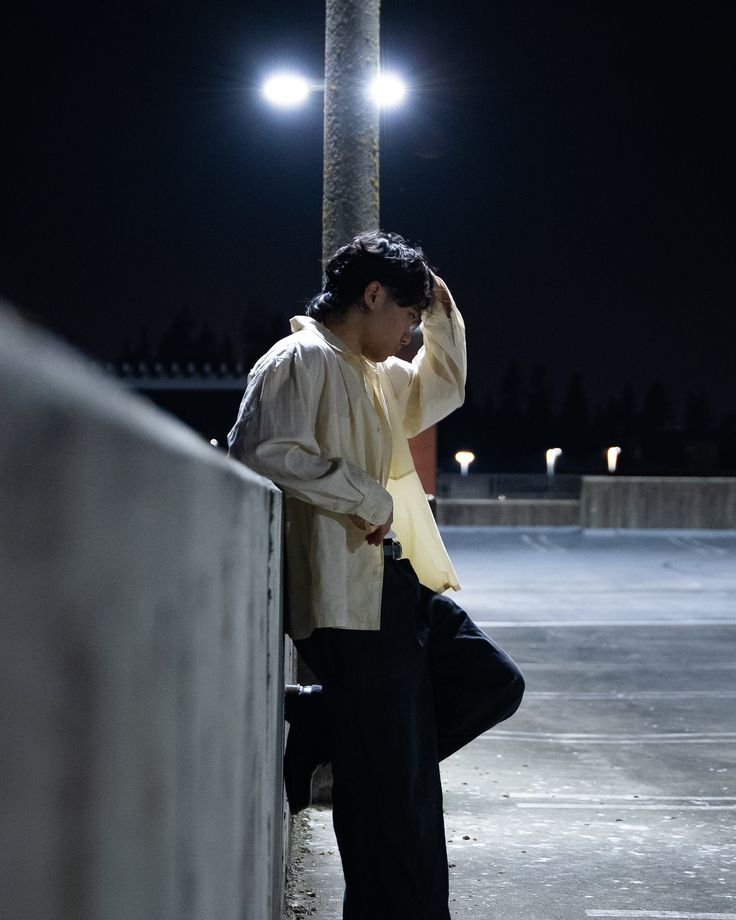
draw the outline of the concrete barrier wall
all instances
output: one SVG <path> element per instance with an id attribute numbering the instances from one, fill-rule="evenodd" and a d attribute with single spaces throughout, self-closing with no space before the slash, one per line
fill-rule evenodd
<path id="1" fill-rule="evenodd" d="M 581 499 L 581 525 L 586 528 L 648 528 L 729 529 L 736 528 L 736 478 L 679 478 L 627 477 L 584 477 Z"/>
<path id="2" fill-rule="evenodd" d="M 282 752 L 283 641 L 280 608 L 281 502 L 277 490 L 199 439 L 188 429 L 122 390 L 61 345 L 30 329 L 5 310 L 0 312 L 0 690 L 2 738 L 0 917 L 47 920 L 271 920 L 279 917 L 283 861 Z"/>
<path id="3" fill-rule="evenodd" d="M 504 500 L 463 498 L 443 499 L 437 498 L 437 519 L 440 526 L 458 525 L 465 526 L 579 526 L 580 518 L 580 502 L 575 500 L 515 499 Z"/>
<path id="4" fill-rule="evenodd" d="M 584 477 L 580 501 L 569 499 L 519 499 L 437 498 L 437 517 L 439 525 L 486 526 L 568 526 L 590 528 L 713 529 L 736 529 L 736 478 L 691 478 L 617 477 Z"/>

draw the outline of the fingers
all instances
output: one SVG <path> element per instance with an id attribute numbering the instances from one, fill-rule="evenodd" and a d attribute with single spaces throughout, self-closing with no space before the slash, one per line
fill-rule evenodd
<path id="1" fill-rule="evenodd" d="M 363 530 L 369 530 L 364 539 L 371 545 L 380 545 L 384 538 L 391 528 L 393 521 L 393 512 L 392 510 L 387 521 L 378 527 L 370 523 L 355 515 L 349 515 L 350 519 Z"/>
<path id="2" fill-rule="evenodd" d="M 391 518 L 383 525 L 377 528 L 366 536 L 366 542 L 372 545 L 380 545 L 391 527 L 392 521 L 392 515 Z"/>
<path id="3" fill-rule="evenodd" d="M 436 274 L 432 273 L 435 284 L 434 299 L 440 303 L 448 316 L 450 315 L 451 309 L 451 297 L 448 286 L 443 279 Z"/>

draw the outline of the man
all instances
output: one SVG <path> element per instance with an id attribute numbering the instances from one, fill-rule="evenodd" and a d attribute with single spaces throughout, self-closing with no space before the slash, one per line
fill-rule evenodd
<path id="1" fill-rule="evenodd" d="M 233 455 L 280 486 L 285 492 L 287 628 L 302 656 L 321 681 L 331 735 L 328 752 L 323 737 L 304 748 L 308 777 L 319 759 L 331 758 L 333 769 L 333 819 L 345 876 L 343 920 L 448 920 L 448 875 L 438 762 L 516 710 L 523 694 L 523 679 L 514 662 L 473 624 L 468 615 L 440 592 L 459 586 L 414 468 L 407 440 L 463 404 L 466 360 L 464 322 L 444 282 L 432 273 L 422 252 L 395 234 L 375 232 L 359 236 L 338 251 L 326 265 L 323 291 L 308 305 L 307 316 L 291 319 L 292 334 L 274 345 L 251 371 L 236 425 L 227 438 Z M 394 357 L 421 322 L 424 344 L 411 364 Z"/>

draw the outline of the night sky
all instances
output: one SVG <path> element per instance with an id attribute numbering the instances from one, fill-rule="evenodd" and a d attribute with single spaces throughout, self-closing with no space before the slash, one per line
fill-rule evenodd
<path id="1" fill-rule="evenodd" d="M 382 61 L 403 72 L 411 87 L 405 108 L 383 116 L 381 159 L 382 226 L 421 242 L 466 315 L 471 351 L 471 390 L 479 400 L 496 386 L 512 357 L 524 368 L 543 360 L 559 399 L 573 373 L 581 372 L 593 399 L 604 400 L 630 379 L 640 394 L 659 376 L 677 402 L 704 391 L 717 413 L 736 409 L 734 258 L 734 115 L 736 4 L 729 2 L 517 0 L 513 2 L 415 3 L 385 1 L 382 13 Z M 288 316 L 303 310 L 320 277 L 322 100 L 319 94 L 300 112 L 271 111 L 259 96 L 259 81 L 276 65 L 293 65 L 322 78 L 324 9 L 321 2 L 239 3 L 211 0 L 201 3 L 19 3 L 2 28 L 4 192 L 0 294 L 97 357 L 114 358 L 144 323 L 154 340 L 183 306 L 218 331 L 238 334 L 246 312 Z"/>

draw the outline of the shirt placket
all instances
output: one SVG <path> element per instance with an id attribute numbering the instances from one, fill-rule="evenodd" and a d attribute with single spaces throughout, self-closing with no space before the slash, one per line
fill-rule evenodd
<path id="1" fill-rule="evenodd" d="M 372 365 L 366 362 L 364 369 L 364 376 L 367 391 L 373 405 L 379 425 L 379 436 L 381 441 L 377 452 L 381 458 L 380 482 L 385 486 L 387 481 L 390 467 L 392 450 L 392 434 L 388 416 L 388 412 L 377 369 Z"/>

